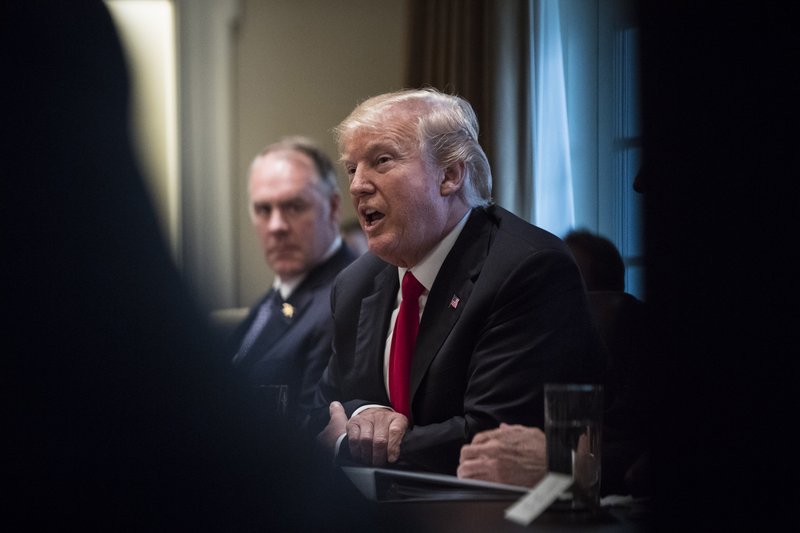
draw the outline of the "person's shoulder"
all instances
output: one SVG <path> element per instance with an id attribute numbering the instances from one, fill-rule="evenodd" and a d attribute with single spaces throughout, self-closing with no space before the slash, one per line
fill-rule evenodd
<path id="1" fill-rule="evenodd" d="M 371 283 L 376 275 L 391 265 L 369 252 L 365 252 L 354 260 L 341 271 L 336 279 L 336 283 L 351 283 L 366 282 Z"/>
<path id="2" fill-rule="evenodd" d="M 362 274 L 370 272 L 378 273 L 385 268 L 390 265 L 370 252 L 365 252 L 351 263 L 343 272 L 357 272 Z"/>
<path id="3" fill-rule="evenodd" d="M 344 242 L 341 247 L 332 255 L 323 261 L 317 264 L 310 272 L 302 287 L 307 290 L 329 290 L 338 274 L 350 264 L 358 257 Z"/>
<path id="4" fill-rule="evenodd" d="M 331 259 L 338 265 L 342 268 L 346 267 L 358 258 L 360 256 L 351 248 L 350 248 L 346 242 L 342 242 L 340 247 Z"/>
<path id="5" fill-rule="evenodd" d="M 337 302 L 354 302 L 374 292 L 387 283 L 391 283 L 392 278 L 390 268 L 396 268 L 383 261 L 369 252 L 365 252 L 340 272 L 334 280 L 332 291 Z M 397 280 L 396 270 L 393 278 Z"/>
<path id="6" fill-rule="evenodd" d="M 485 208 L 485 212 L 496 228 L 492 249 L 498 248 L 503 253 L 531 254 L 538 251 L 551 250 L 562 252 L 567 252 L 566 244 L 558 237 L 545 229 L 538 227 L 505 209 L 495 204 Z"/>

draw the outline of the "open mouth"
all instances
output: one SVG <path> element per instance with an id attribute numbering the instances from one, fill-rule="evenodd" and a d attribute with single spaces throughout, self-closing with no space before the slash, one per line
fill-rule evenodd
<path id="1" fill-rule="evenodd" d="M 365 222 L 365 226 L 368 228 L 373 226 L 382 219 L 384 218 L 384 214 L 373 209 L 367 209 L 362 210 L 362 215 Z"/>

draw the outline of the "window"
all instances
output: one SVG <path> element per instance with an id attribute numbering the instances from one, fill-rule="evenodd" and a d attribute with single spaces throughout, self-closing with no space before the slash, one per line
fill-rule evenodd
<path id="1" fill-rule="evenodd" d="M 640 166 L 641 140 L 639 104 L 638 29 L 631 2 L 627 0 L 602 1 L 568 0 L 532 0 L 534 17 L 532 43 L 534 104 L 532 121 L 534 133 L 534 203 L 531 221 L 562 237 L 571 229 L 585 229 L 608 238 L 617 246 L 626 264 L 626 290 L 644 300 L 643 197 L 632 187 Z"/>

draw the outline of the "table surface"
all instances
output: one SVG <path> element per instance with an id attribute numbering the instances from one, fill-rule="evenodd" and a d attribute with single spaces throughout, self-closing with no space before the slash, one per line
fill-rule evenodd
<path id="1" fill-rule="evenodd" d="M 453 499 L 376 501 L 371 497 L 367 497 L 338 469 L 338 490 L 349 495 L 355 513 L 367 512 L 374 527 L 367 528 L 379 532 L 426 533 L 455 532 L 463 533 L 480 532 L 498 533 L 528 531 L 548 532 L 631 533 L 648 532 L 647 521 L 650 514 L 646 501 L 635 501 L 622 505 L 604 506 L 595 512 L 573 512 L 551 508 L 547 509 L 527 526 L 522 526 L 505 518 L 505 511 L 517 501 L 518 495 L 506 494 L 495 499 Z"/>
<path id="2" fill-rule="evenodd" d="M 635 507 L 615 508 L 604 508 L 596 515 L 547 510 L 526 527 L 505 519 L 504 514 L 505 510 L 512 505 L 514 501 L 464 501 L 396 502 L 371 503 L 375 508 L 380 523 L 388 529 L 407 530 L 415 533 L 456 531 L 461 532 L 518 532 L 522 531 L 555 532 L 584 531 L 600 533 L 642 532 L 646 530 L 646 513 L 640 508 Z"/>

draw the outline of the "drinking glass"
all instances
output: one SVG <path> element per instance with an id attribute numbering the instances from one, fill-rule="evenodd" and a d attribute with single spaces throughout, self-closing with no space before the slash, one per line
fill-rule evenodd
<path id="1" fill-rule="evenodd" d="M 575 510 L 593 510 L 599 507 L 601 470 L 601 452 L 603 413 L 603 389 L 601 385 L 587 384 L 544 384 L 545 428 L 547 451 L 548 471 L 571 475 L 573 480 L 572 485 L 554 504 L 555 508 Z"/>

